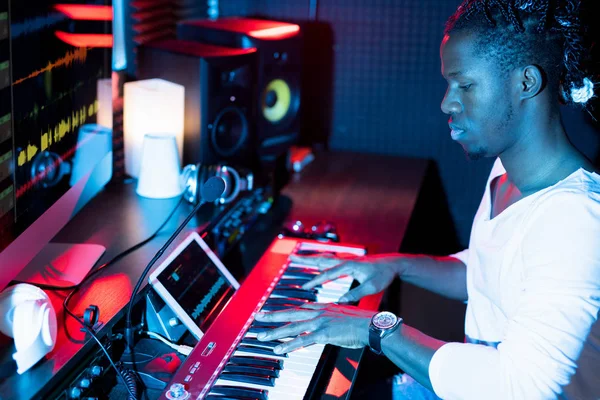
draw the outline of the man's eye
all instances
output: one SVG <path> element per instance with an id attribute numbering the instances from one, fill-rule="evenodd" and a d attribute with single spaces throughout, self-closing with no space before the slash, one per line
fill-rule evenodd
<path id="1" fill-rule="evenodd" d="M 460 89 L 465 90 L 469 90 L 472 85 L 473 84 L 469 84 L 465 85 L 459 86 Z"/>

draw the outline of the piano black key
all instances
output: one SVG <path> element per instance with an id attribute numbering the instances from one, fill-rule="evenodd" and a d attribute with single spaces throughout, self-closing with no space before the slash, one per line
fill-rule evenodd
<path id="1" fill-rule="evenodd" d="M 318 275 L 322 272 L 318 270 L 313 268 L 300 267 L 292 266 L 288 266 L 283 274 L 286 275 L 289 273 L 296 273 L 301 275 L 302 276 L 314 276 Z"/>
<path id="2" fill-rule="evenodd" d="M 275 354 L 272 349 L 270 349 L 262 347 L 257 347 L 250 345 L 246 345 L 242 344 L 237 347 L 237 350 L 249 353 L 251 353 L 259 355 L 265 355 L 281 357 L 287 358 L 288 357 L 287 353 L 283 354 Z"/>
<path id="3" fill-rule="evenodd" d="M 285 278 L 281 279 L 278 283 L 286 284 L 299 285 L 301 286 L 313 279 L 307 277 L 305 278 Z M 320 284 L 316 287 L 321 286 Z"/>
<path id="4" fill-rule="evenodd" d="M 260 400 L 259 398 L 242 396 L 244 397 L 230 396 L 223 396 L 214 394 L 210 394 L 206 396 L 205 395 L 204 399 L 209 400 Z"/>
<path id="5" fill-rule="evenodd" d="M 231 386 L 220 385 L 216 385 L 211 388 L 209 395 L 230 396 L 233 398 L 249 398 L 263 400 L 268 400 L 268 391 L 266 390 L 250 388 L 246 388 Z"/>
<path id="6" fill-rule="evenodd" d="M 241 365 L 252 366 L 256 366 L 271 367 L 279 370 L 283 369 L 283 360 L 280 360 L 255 356 L 257 357 L 245 356 L 232 356 L 229 360 L 228 364 Z"/>
<path id="7" fill-rule="evenodd" d="M 300 306 L 305 304 L 308 302 L 307 300 L 297 299 L 273 298 L 269 298 L 265 303 L 265 305 L 287 305 Z"/>
<path id="8" fill-rule="evenodd" d="M 285 342 L 283 342 L 278 340 L 266 341 L 262 341 L 258 340 L 258 339 L 246 337 L 242 339 L 241 344 L 244 344 L 258 347 L 262 347 L 272 349 L 277 346 Z"/>
<path id="9" fill-rule="evenodd" d="M 264 367 L 253 365 L 252 366 L 242 365 L 228 364 L 224 367 L 223 371 L 235 373 L 246 373 L 251 374 L 255 373 L 256 374 L 265 375 L 273 377 L 278 377 L 280 370 L 273 367 Z"/>
<path id="10" fill-rule="evenodd" d="M 299 249 L 295 251 L 295 254 L 300 255 L 326 255 L 337 256 L 338 253 L 334 251 L 326 250 L 306 249 Z"/>
<path id="11" fill-rule="evenodd" d="M 272 293 L 272 295 L 277 295 L 288 298 L 303 299 L 315 302 L 317 301 L 317 297 L 316 293 L 309 291 L 294 289 L 281 289 L 275 288 Z"/>
<path id="12" fill-rule="evenodd" d="M 296 272 L 290 271 L 292 272 L 285 272 L 283 276 L 287 279 L 303 279 L 307 281 L 307 282 L 313 279 L 316 275 L 312 274 L 312 275 L 305 274 L 300 272 Z"/>
<path id="13" fill-rule="evenodd" d="M 289 284 L 285 283 L 283 284 L 279 283 L 274 287 L 277 289 L 297 290 L 308 291 L 308 292 L 317 293 L 317 291 L 315 288 L 311 289 L 304 289 L 303 290 L 302 285 Z"/>
<path id="14" fill-rule="evenodd" d="M 219 379 L 254 384 L 272 387 L 275 385 L 275 378 L 267 375 L 251 374 L 232 373 L 223 371 L 219 376 Z"/>

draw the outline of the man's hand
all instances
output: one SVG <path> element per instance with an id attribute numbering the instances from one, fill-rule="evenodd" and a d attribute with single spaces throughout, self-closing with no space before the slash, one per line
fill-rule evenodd
<path id="1" fill-rule="evenodd" d="M 361 284 L 354 289 L 349 291 L 339 299 L 340 302 L 351 302 L 356 301 L 365 296 L 377 293 L 387 288 L 398 274 L 398 255 L 388 255 L 384 254 L 360 257 L 350 254 L 340 253 L 333 255 L 327 253 L 322 255 L 306 256 L 290 255 L 291 261 L 302 265 L 315 266 L 325 271 L 310 281 L 303 285 L 303 289 L 311 289 L 318 285 L 328 281 L 334 280 L 343 276 L 351 276 Z"/>
<path id="2" fill-rule="evenodd" d="M 286 325 L 269 331 L 258 334 L 257 338 L 262 341 L 293 337 L 295 338 L 279 346 L 275 347 L 274 352 L 278 354 L 285 353 L 313 344 L 330 344 L 348 348 L 361 348 L 368 345 L 369 327 L 370 321 L 375 312 L 361 309 L 351 306 L 345 306 L 333 304 L 309 303 L 294 309 L 266 313 L 257 313 L 255 320 L 265 322 L 291 322 Z"/>

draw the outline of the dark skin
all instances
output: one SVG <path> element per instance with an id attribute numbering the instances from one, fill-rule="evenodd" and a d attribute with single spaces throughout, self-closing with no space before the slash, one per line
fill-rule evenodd
<path id="1" fill-rule="evenodd" d="M 494 61 L 485 59 L 475 47 L 474 36 L 458 32 L 445 37 L 441 45 L 442 74 L 448 82 L 448 88 L 441 105 L 442 111 L 449 115 L 453 139 L 459 143 L 470 157 L 500 157 L 507 172 L 492 182 L 492 219 L 523 198 L 560 181 L 580 168 L 593 171 L 593 165 L 569 143 L 561 121 L 557 96 L 544 84 L 542 71 L 535 65 L 522 65 L 505 74 L 498 70 Z M 396 254 L 371 256 L 362 258 L 294 257 L 298 261 L 328 270 L 304 286 L 308 288 L 343 275 L 352 276 L 362 284 L 342 300 L 355 301 L 363 296 L 384 290 L 396 277 L 451 298 L 467 299 L 465 265 L 456 259 L 412 256 Z M 288 352 L 314 343 L 329 344 L 353 348 L 368 346 L 368 326 L 373 313 L 346 305 L 324 304 L 310 304 L 298 309 L 258 314 L 255 318 L 260 321 L 286 321 L 291 323 L 260 336 L 258 340 L 272 340 L 291 337 L 295 338 L 280 347 L 278 352 Z M 432 389 L 428 371 L 433 355 L 444 343 L 403 324 L 400 329 L 382 341 L 383 352 L 388 358 L 425 387 Z"/>

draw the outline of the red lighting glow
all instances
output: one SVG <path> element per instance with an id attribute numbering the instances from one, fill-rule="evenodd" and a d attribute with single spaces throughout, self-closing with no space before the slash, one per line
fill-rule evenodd
<path id="1" fill-rule="evenodd" d="M 78 47 L 107 48 L 111 48 L 113 44 L 113 36 L 110 34 L 81 34 L 69 33 L 61 31 L 56 31 L 55 33 L 58 38 L 64 42 L 73 46 Z"/>
<path id="2" fill-rule="evenodd" d="M 249 31 L 249 36 L 259 39 L 273 40 L 277 40 L 286 38 L 294 36 L 300 31 L 300 26 L 292 24 L 290 25 L 281 26 Z"/>
<path id="3" fill-rule="evenodd" d="M 346 360 L 351 366 L 352 364 L 352 366 L 356 371 L 358 368 L 358 361 L 355 361 L 347 357 Z"/>
<path id="4" fill-rule="evenodd" d="M 112 6 L 96 5 L 61 4 L 56 4 L 54 8 L 68 17 L 73 20 L 84 20 L 107 21 L 112 21 L 113 17 L 113 11 Z"/>
<path id="5" fill-rule="evenodd" d="M 333 372 L 332 377 L 327 388 L 326 389 L 325 394 L 338 398 L 340 398 L 346 394 L 350 389 L 352 382 L 347 378 L 336 368 L 335 368 Z"/>

